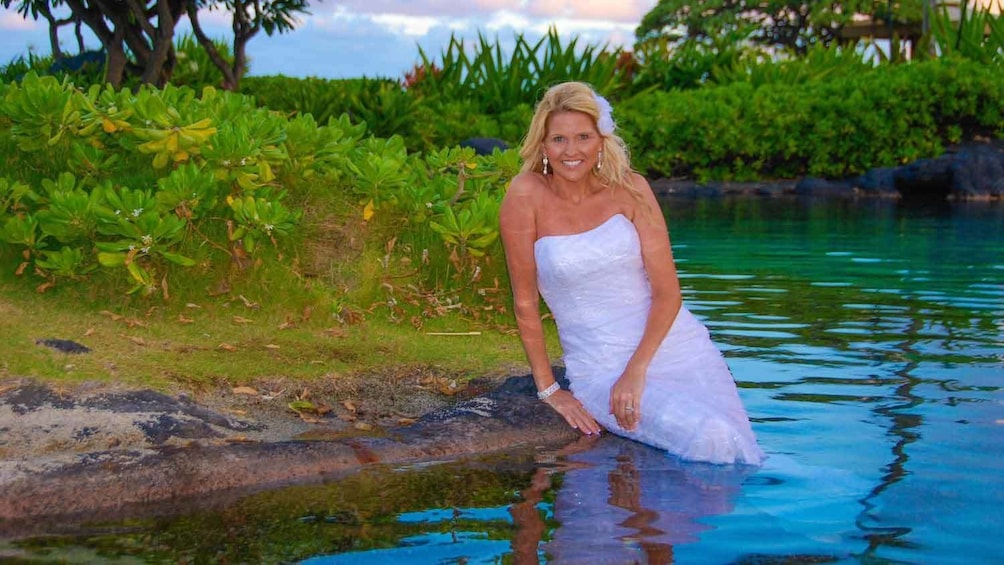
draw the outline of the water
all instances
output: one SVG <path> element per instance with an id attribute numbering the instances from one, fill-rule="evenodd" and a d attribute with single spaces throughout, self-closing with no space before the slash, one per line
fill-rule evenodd
<path id="1" fill-rule="evenodd" d="M 706 323 L 728 358 L 760 442 L 770 457 L 761 469 L 748 469 L 681 463 L 654 450 L 610 436 L 576 444 L 557 452 L 522 452 L 485 461 L 375 469 L 337 481 L 261 493 L 180 516 L 173 514 L 114 524 L 63 525 L 64 534 L 17 542 L 19 553 L 72 561 L 123 559 L 170 562 L 447 563 L 559 562 L 564 563 L 1002 563 L 1004 549 L 997 540 L 1004 514 L 1004 206 L 973 204 L 907 209 L 896 203 L 741 198 L 667 201 L 666 208 L 686 303 Z"/>

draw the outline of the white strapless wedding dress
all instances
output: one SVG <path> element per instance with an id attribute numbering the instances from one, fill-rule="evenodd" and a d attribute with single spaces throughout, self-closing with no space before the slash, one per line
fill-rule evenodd
<path id="1" fill-rule="evenodd" d="M 603 427 L 612 432 L 665 450 L 686 460 L 723 464 L 740 463 L 759 465 L 765 456 L 758 446 L 728 366 L 710 338 L 706 327 L 682 306 L 669 332 L 650 365 L 640 408 L 641 420 L 633 433 L 619 427 L 609 409 L 610 391 L 642 337 L 651 303 L 651 291 L 643 263 L 639 238 L 632 221 L 619 213 L 592 230 L 577 234 L 542 237 L 535 242 L 538 287 L 556 320 L 567 374 L 574 395 Z"/>

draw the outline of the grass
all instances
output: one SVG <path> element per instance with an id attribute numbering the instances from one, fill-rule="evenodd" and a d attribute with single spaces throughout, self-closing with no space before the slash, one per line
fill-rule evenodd
<path id="1" fill-rule="evenodd" d="M 307 384 L 314 380 L 364 374 L 394 373 L 420 367 L 462 379 L 513 372 L 528 373 L 518 337 L 512 330 L 482 327 L 470 321 L 447 316 L 425 320 L 420 330 L 407 322 L 395 323 L 377 310 L 354 324 L 342 323 L 330 314 L 291 309 L 290 302 L 259 304 L 231 295 L 194 302 L 174 301 L 112 306 L 91 300 L 82 289 L 56 289 L 40 295 L 23 282 L 0 277 L 0 341 L 5 352 L 0 360 L 0 378 L 28 377 L 62 387 L 94 382 L 160 390 L 202 390 L 277 379 Z M 49 338 L 72 340 L 91 349 L 87 354 L 68 354 L 36 343 Z M 459 333 L 480 332 L 476 335 L 429 335 L 437 333 Z"/>

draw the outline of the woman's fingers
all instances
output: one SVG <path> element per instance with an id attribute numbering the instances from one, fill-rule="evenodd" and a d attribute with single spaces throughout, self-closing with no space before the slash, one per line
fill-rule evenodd
<path id="1" fill-rule="evenodd" d="M 620 427 L 629 431 L 634 430 L 640 418 L 640 403 L 638 399 L 628 395 L 617 395 L 611 397 L 611 414 L 614 415 L 617 422 Z"/>
<path id="2" fill-rule="evenodd" d="M 581 431 L 586 434 L 596 434 L 600 432 L 600 426 L 595 420 L 585 409 L 577 399 L 568 391 L 559 391 L 553 395 L 548 399 L 548 403 L 563 417 L 570 426 Z"/>
<path id="3" fill-rule="evenodd" d="M 593 434 L 601 432 L 599 426 L 595 421 L 581 405 L 571 406 L 569 411 L 563 415 L 568 423 L 574 428 L 578 429 L 586 434 Z"/>

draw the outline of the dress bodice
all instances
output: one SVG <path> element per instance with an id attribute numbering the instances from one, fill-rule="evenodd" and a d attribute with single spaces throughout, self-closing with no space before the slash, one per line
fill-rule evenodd
<path id="1" fill-rule="evenodd" d="M 552 312 L 560 327 L 579 330 L 590 330 L 609 323 L 611 314 L 629 315 L 647 312 L 651 299 L 651 291 L 642 260 L 639 237 L 632 222 L 622 214 L 616 214 L 594 228 L 584 232 L 567 235 L 544 236 L 535 242 L 538 288 Z"/>

